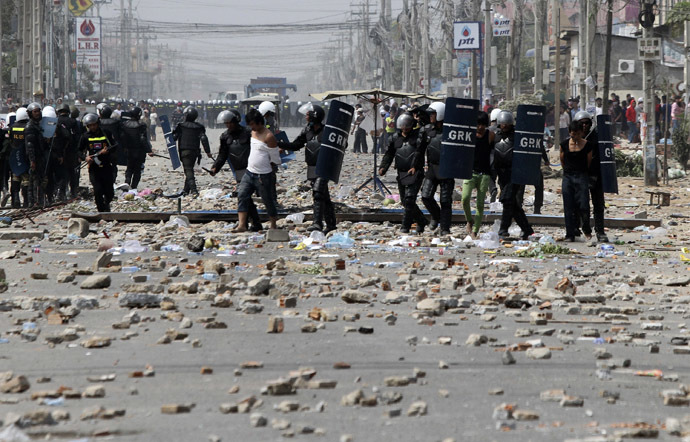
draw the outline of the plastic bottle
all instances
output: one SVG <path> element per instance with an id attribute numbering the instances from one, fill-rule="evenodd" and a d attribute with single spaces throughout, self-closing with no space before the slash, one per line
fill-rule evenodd
<path id="1" fill-rule="evenodd" d="M 602 244 L 600 248 L 601 248 L 601 250 L 606 252 L 607 251 L 612 251 L 615 249 L 613 245 L 609 244 Z"/>
<path id="2" fill-rule="evenodd" d="M 35 322 L 26 322 L 22 324 L 22 329 L 26 331 L 27 330 L 35 330 L 37 326 Z"/>
<path id="3" fill-rule="evenodd" d="M 205 272 L 207 273 L 203 273 L 202 278 L 209 281 L 214 281 L 218 279 L 218 274 L 209 272 Z"/>
<path id="4" fill-rule="evenodd" d="M 121 272 L 124 273 L 134 273 L 140 270 L 138 266 L 124 266 L 121 268 Z"/>

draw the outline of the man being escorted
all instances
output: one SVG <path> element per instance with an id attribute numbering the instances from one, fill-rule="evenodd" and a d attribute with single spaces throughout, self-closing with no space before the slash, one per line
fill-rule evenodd
<path id="1" fill-rule="evenodd" d="M 273 203 L 270 174 L 273 170 L 273 164 L 280 164 L 281 160 L 275 137 L 265 125 L 265 121 L 259 110 L 251 109 L 245 117 L 247 124 L 252 130 L 251 139 L 251 150 L 249 155 L 247 168 L 239 187 L 238 194 L 238 213 L 239 221 L 235 232 L 246 232 L 248 228 L 247 223 L 249 203 L 255 191 L 259 191 L 270 220 L 270 228 L 275 230 L 277 219 L 277 209 Z"/>
<path id="2" fill-rule="evenodd" d="M 236 182 L 239 186 L 246 172 L 251 148 L 251 130 L 240 125 L 241 116 L 238 110 L 232 109 L 223 111 L 218 115 L 217 122 L 225 124 L 227 130 L 220 136 L 220 146 L 218 155 L 210 171 L 214 177 L 228 160 L 234 172 Z M 262 230 L 261 221 L 256 206 L 251 198 L 247 202 L 247 206 L 248 214 L 252 221 L 251 231 L 258 231 Z"/>
<path id="3" fill-rule="evenodd" d="M 427 168 L 422 187 L 422 202 L 431 215 L 432 219 L 429 229 L 434 230 L 440 225 L 440 235 L 450 235 L 450 230 L 452 211 L 452 201 L 455 179 L 446 179 L 439 176 L 441 153 L 441 145 L 443 133 L 443 122 L 445 111 L 445 103 L 436 102 L 431 104 L 426 110 L 430 118 L 430 124 L 424 127 L 427 138 Z M 440 185 L 440 208 L 434 197 L 436 190 Z"/>
<path id="4" fill-rule="evenodd" d="M 9 134 L 11 146 L 10 155 L 10 167 L 12 172 L 10 192 L 11 190 L 11 205 L 13 209 L 20 208 L 22 204 L 19 196 L 21 191 L 24 209 L 30 207 L 30 172 L 27 166 L 28 160 L 25 143 L 25 130 L 29 120 L 27 109 L 23 107 L 17 110 L 16 115 L 16 120 L 10 128 Z"/>
<path id="5" fill-rule="evenodd" d="M 95 203 L 99 212 L 110 212 L 110 204 L 114 196 L 113 184 L 112 163 L 110 156 L 110 142 L 100 127 L 98 115 L 89 113 L 84 116 L 82 123 L 87 127 L 87 132 L 82 135 L 79 146 L 79 150 L 83 159 L 87 162 L 89 175 L 90 180 L 94 190 Z"/>
<path id="6" fill-rule="evenodd" d="M 426 147 L 426 139 L 419 129 L 413 129 L 415 121 L 412 115 L 404 112 L 396 121 L 397 131 L 389 138 L 388 147 L 381 164 L 379 175 L 384 176 L 395 158 L 395 166 L 400 197 L 403 202 L 404 208 L 401 233 L 408 233 L 414 220 L 417 224 L 416 233 L 422 234 L 428 222 L 416 203 L 417 196 L 424 178 L 424 155 Z"/>
<path id="7" fill-rule="evenodd" d="M 323 123 L 325 112 L 321 106 L 314 105 L 313 109 L 306 113 L 307 124 L 295 140 L 291 143 L 279 142 L 279 148 L 286 150 L 294 151 L 305 148 L 305 161 L 307 165 L 307 179 L 312 183 L 313 207 L 313 224 L 306 229 L 310 231 L 322 231 L 326 233 L 336 229 L 336 220 L 335 209 L 330 197 L 328 179 L 316 176 L 316 167 L 324 128 Z M 323 224 L 324 220 L 326 225 L 324 230 Z"/>
<path id="8" fill-rule="evenodd" d="M 173 132 L 173 137 L 178 143 L 179 156 L 184 168 L 185 178 L 183 193 L 187 195 L 191 194 L 197 197 L 198 193 L 195 179 L 194 170 L 194 165 L 195 161 L 200 162 L 201 158 L 200 144 L 202 144 L 207 157 L 212 158 L 209 143 L 205 131 L 205 126 L 195 121 L 198 117 L 198 112 L 194 107 L 188 106 L 184 111 L 184 121 L 177 124 Z"/>

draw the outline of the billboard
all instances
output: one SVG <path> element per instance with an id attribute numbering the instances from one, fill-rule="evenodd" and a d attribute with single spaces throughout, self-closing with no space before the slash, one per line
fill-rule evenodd
<path id="1" fill-rule="evenodd" d="M 99 82 L 101 75 L 101 17 L 80 17 L 75 19 L 75 45 L 76 51 L 77 81 L 81 83 L 84 72 L 82 66 L 86 66 L 94 75 L 93 82 Z"/>
<path id="2" fill-rule="evenodd" d="M 454 22 L 454 50 L 475 50 L 480 49 L 481 40 L 480 29 L 480 22 Z"/>

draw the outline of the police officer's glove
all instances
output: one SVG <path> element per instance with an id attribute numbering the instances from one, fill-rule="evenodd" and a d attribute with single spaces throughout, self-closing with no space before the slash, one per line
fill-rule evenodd
<path id="1" fill-rule="evenodd" d="M 598 180 L 598 178 L 599 177 L 590 175 L 589 178 L 589 188 L 592 189 L 596 187 Z"/>
<path id="2" fill-rule="evenodd" d="M 200 153 L 197 158 L 197 165 L 200 165 L 202 157 Z"/>

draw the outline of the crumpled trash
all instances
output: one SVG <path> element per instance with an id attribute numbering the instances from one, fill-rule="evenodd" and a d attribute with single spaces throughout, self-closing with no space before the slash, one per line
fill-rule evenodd
<path id="1" fill-rule="evenodd" d="M 161 247 L 161 251 L 172 252 L 182 251 L 183 249 L 180 245 L 174 244 L 166 244 Z"/>
<path id="2" fill-rule="evenodd" d="M 13 424 L 0 431 L 0 442 L 30 442 L 30 437 Z"/>
<path id="3" fill-rule="evenodd" d="M 503 210 L 503 206 L 501 202 L 497 201 L 494 202 L 489 204 L 489 211 L 494 212 L 502 212 Z"/>
<path id="4" fill-rule="evenodd" d="M 332 246 L 336 245 L 342 248 L 348 248 L 354 246 L 355 242 L 354 239 L 350 238 L 349 233 L 347 231 L 343 233 L 338 232 L 332 235 L 329 239 L 327 243 L 328 246 Z"/>
<path id="5" fill-rule="evenodd" d="M 337 196 L 336 194 L 336 199 L 340 200 L 345 199 L 349 196 L 352 191 L 352 186 L 346 185 L 342 185 L 338 191 Z"/>
<path id="6" fill-rule="evenodd" d="M 543 245 L 546 244 L 556 244 L 556 242 L 552 236 L 548 235 L 543 235 L 539 240 L 539 244 Z"/>
<path id="7" fill-rule="evenodd" d="M 165 225 L 166 227 L 175 226 L 189 228 L 190 226 L 188 219 L 185 217 L 175 216 L 171 216 L 169 220 Z"/>
<path id="8" fill-rule="evenodd" d="M 662 227 L 658 227 L 654 229 L 649 231 L 649 235 L 653 238 L 656 238 L 666 236 L 668 233 L 667 229 L 666 229 Z"/>
<path id="9" fill-rule="evenodd" d="M 480 239 L 476 241 L 477 246 L 484 249 L 492 249 L 500 247 L 500 243 L 498 233 L 492 230 L 492 231 L 484 233 L 480 236 Z"/>
<path id="10" fill-rule="evenodd" d="M 286 215 L 286 220 L 290 222 L 292 222 L 296 224 L 300 224 L 303 223 L 305 217 L 304 213 L 298 212 L 299 213 L 294 213 L 287 216 Z"/>
<path id="11" fill-rule="evenodd" d="M 325 242 L 323 241 L 327 238 L 326 237 L 321 231 L 312 231 L 309 237 L 310 238 L 314 241 L 312 242 Z"/>
<path id="12" fill-rule="evenodd" d="M 149 188 L 145 188 L 147 189 L 144 189 L 139 192 L 139 196 L 144 197 L 152 194 L 153 193 L 151 189 Z"/>
<path id="13" fill-rule="evenodd" d="M 199 196 L 201 199 L 214 200 L 219 199 L 223 194 L 223 190 L 221 189 L 216 188 L 212 188 L 210 189 L 205 189 L 199 192 Z"/>
<path id="14" fill-rule="evenodd" d="M 508 232 L 511 237 L 516 237 L 520 236 L 522 231 L 520 227 L 515 224 L 514 224 L 509 227 Z"/>

